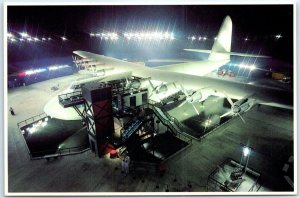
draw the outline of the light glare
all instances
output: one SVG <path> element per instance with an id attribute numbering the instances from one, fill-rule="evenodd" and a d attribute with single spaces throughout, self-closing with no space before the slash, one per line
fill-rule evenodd
<path id="1" fill-rule="evenodd" d="M 250 149 L 248 147 L 244 147 L 243 150 L 243 154 L 245 157 L 249 155 L 250 153 Z"/>

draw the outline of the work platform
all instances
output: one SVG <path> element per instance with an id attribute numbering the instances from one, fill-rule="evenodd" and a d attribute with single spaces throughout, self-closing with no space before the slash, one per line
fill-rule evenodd
<path id="1" fill-rule="evenodd" d="M 29 159 L 23 136 L 17 127 L 17 123 L 42 111 L 45 102 L 53 97 L 44 88 L 59 82 L 61 89 L 67 88 L 72 81 L 79 76 L 71 76 L 44 82 L 8 91 L 8 106 L 12 106 L 16 111 L 16 116 L 11 116 L 8 112 L 7 151 L 8 157 L 7 166 L 8 192 L 20 196 L 26 193 L 45 193 L 49 195 L 60 192 L 79 193 L 87 195 L 91 193 L 102 195 L 109 193 L 116 193 L 116 197 L 125 193 L 151 193 L 155 192 L 172 196 L 174 192 L 184 193 L 188 196 L 192 194 L 203 195 L 202 193 L 215 194 L 207 191 L 206 185 L 209 174 L 213 172 L 217 164 L 221 164 L 228 156 L 237 161 L 241 158 L 240 143 L 246 144 L 248 139 L 254 149 L 251 155 L 248 166 L 261 174 L 260 180 L 263 184 L 258 192 L 254 196 L 270 193 L 278 194 L 295 192 L 283 177 L 287 174 L 282 172 L 283 167 L 293 153 L 294 143 L 293 112 L 268 106 L 255 107 L 244 114 L 245 124 L 238 118 L 232 119 L 229 124 L 222 125 L 201 141 L 194 141 L 190 147 L 177 155 L 166 161 L 167 171 L 163 176 L 151 174 L 130 173 L 126 176 L 120 172 L 120 158 L 109 159 L 106 155 L 104 159 L 97 158 L 94 153 L 88 151 L 82 154 L 59 158 L 54 161 L 48 162 Z M 294 172 L 290 164 L 288 172 Z"/>
<path id="2" fill-rule="evenodd" d="M 65 108 L 72 107 L 78 105 L 84 104 L 85 101 L 83 97 L 82 96 L 82 91 L 77 91 L 75 92 L 67 93 L 59 95 L 58 98 L 59 103 Z"/>
<path id="3" fill-rule="evenodd" d="M 61 120 L 49 117 L 44 114 L 38 115 L 18 123 L 19 130 L 23 137 L 26 144 L 27 150 L 29 155 L 31 159 L 37 159 L 53 157 L 64 155 L 80 153 L 88 149 L 87 132 L 85 127 L 83 127 L 81 121 L 71 121 Z"/>
<path id="4" fill-rule="evenodd" d="M 181 100 L 165 105 L 159 107 L 170 119 L 174 119 L 176 123 L 180 126 L 181 130 L 195 139 L 199 140 L 203 138 L 208 134 L 215 130 L 217 128 L 226 123 L 234 117 L 229 115 L 221 118 L 220 116 L 227 112 L 231 110 L 230 105 L 226 99 L 222 97 L 213 96 L 209 96 L 206 100 L 201 103 L 194 104 L 195 108 L 198 108 L 199 116 L 195 111 L 192 105 L 188 102 L 181 106 L 180 107 L 181 103 L 185 100 Z"/>
<path id="5" fill-rule="evenodd" d="M 228 159 L 221 164 L 209 175 L 207 183 L 207 191 L 212 192 L 222 191 L 229 192 L 258 192 L 261 187 L 261 185 L 259 181 L 260 177 L 260 173 L 248 167 L 243 166 L 237 162 L 232 159 Z M 240 179 L 232 179 L 232 174 L 235 172 L 239 172 L 240 170 L 242 175 Z"/>

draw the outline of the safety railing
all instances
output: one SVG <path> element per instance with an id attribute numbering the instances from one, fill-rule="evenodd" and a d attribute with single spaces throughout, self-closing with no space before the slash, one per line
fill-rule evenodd
<path id="1" fill-rule="evenodd" d="M 166 112 L 160 111 L 158 111 L 159 107 L 156 106 L 154 101 L 149 100 L 149 101 L 146 106 L 151 109 L 152 109 L 154 113 L 164 125 L 168 127 L 171 131 L 176 136 L 184 141 L 188 142 L 190 145 L 192 142 L 192 137 L 183 132 L 185 129 L 179 121 L 175 118 L 171 116 Z"/>
<path id="2" fill-rule="evenodd" d="M 48 117 L 45 113 L 41 113 L 41 114 L 34 116 L 18 123 L 17 124 L 18 128 L 21 129 L 23 127 L 31 124 L 37 122 L 37 121 L 45 118 Z"/>
<path id="3" fill-rule="evenodd" d="M 84 103 L 84 100 L 82 96 L 82 91 L 78 91 L 74 92 L 58 95 L 58 99 L 60 104 L 65 108 L 71 106 L 80 104 Z"/>
<path id="4" fill-rule="evenodd" d="M 138 130 L 138 129 L 143 123 L 143 122 L 139 120 L 136 120 L 125 130 L 124 131 L 122 134 L 122 140 L 124 141 L 128 140 L 128 139 L 134 132 Z"/>
<path id="5" fill-rule="evenodd" d="M 87 151 L 90 150 L 88 143 L 80 146 L 67 148 L 60 149 L 56 149 L 46 150 L 34 152 L 30 152 L 30 157 L 32 160 L 41 159 L 53 158 L 56 157 L 70 155 L 79 154 Z"/>

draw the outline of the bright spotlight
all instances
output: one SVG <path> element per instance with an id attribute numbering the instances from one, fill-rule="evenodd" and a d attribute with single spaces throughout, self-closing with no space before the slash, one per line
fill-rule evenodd
<path id="1" fill-rule="evenodd" d="M 9 32 L 8 34 L 7 32 L 7 37 L 9 38 L 13 38 L 15 36 L 13 34 Z"/>
<path id="2" fill-rule="evenodd" d="M 17 40 L 14 38 L 10 38 L 11 43 L 12 42 L 15 42 Z"/>
<path id="3" fill-rule="evenodd" d="M 197 37 L 193 36 L 191 37 L 192 41 L 196 39 L 196 38 Z"/>
<path id="4" fill-rule="evenodd" d="M 28 39 L 27 37 L 27 41 L 30 41 L 28 42 L 32 41 L 32 39 L 30 36 Z"/>
<path id="5" fill-rule="evenodd" d="M 205 121 L 205 127 L 209 126 L 212 122 L 212 121 L 213 120 L 209 119 Z"/>
<path id="6" fill-rule="evenodd" d="M 21 42 L 25 40 L 22 38 L 20 38 L 19 41 L 21 41 Z"/>
<path id="7" fill-rule="evenodd" d="M 25 38 L 29 37 L 28 33 L 26 32 L 21 32 L 20 35 Z"/>
<path id="8" fill-rule="evenodd" d="M 51 37 L 48 37 L 49 42 L 51 39 L 52 41 Z"/>
<path id="9" fill-rule="evenodd" d="M 67 39 L 67 38 L 63 36 L 63 37 L 60 38 L 64 41 L 68 40 Z"/>
<path id="10" fill-rule="evenodd" d="M 203 40 L 207 40 L 207 37 L 203 37 Z"/>
<path id="11" fill-rule="evenodd" d="M 96 35 L 94 33 L 90 33 L 90 36 L 93 37 Z"/>
<path id="12" fill-rule="evenodd" d="M 45 41 L 47 39 L 43 37 L 42 40 Z"/>
<path id="13" fill-rule="evenodd" d="M 42 122 L 41 126 L 44 127 L 47 125 L 47 122 Z"/>
<path id="14" fill-rule="evenodd" d="M 249 70 L 253 70 L 257 68 L 256 67 L 255 65 L 251 65 L 249 68 L 251 69 Z"/>
<path id="15" fill-rule="evenodd" d="M 40 40 L 36 37 L 35 36 L 34 41 L 38 41 Z"/>
<path id="16" fill-rule="evenodd" d="M 243 68 L 244 67 L 246 66 L 243 64 L 239 64 L 238 66 Z"/>
<path id="17" fill-rule="evenodd" d="M 32 134 L 35 132 L 36 132 L 36 128 L 33 126 L 34 127 L 28 128 L 29 133 Z"/>
<path id="18" fill-rule="evenodd" d="M 244 157 L 248 156 L 250 153 L 250 149 L 248 147 L 244 147 L 243 149 L 243 153 Z"/>
<path id="19" fill-rule="evenodd" d="M 278 34 L 274 37 L 277 39 L 283 38 L 282 37 L 282 35 L 280 34 Z"/>

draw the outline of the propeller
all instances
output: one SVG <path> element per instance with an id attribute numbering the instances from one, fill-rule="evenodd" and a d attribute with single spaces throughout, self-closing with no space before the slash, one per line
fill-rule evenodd
<path id="1" fill-rule="evenodd" d="M 198 116 L 199 115 L 200 115 L 198 111 L 193 103 L 190 104 L 192 105 L 194 109 Z"/>
<path id="2" fill-rule="evenodd" d="M 155 87 L 154 86 L 150 80 L 148 79 L 150 85 L 152 89 L 152 91 L 150 95 L 148 96 L 150 97 L 155 94 L 159 99 L 158 95 L 164 93 L 168 92 L 169 91 L 169 87 L 172 83 L 174 86 L 176 90 L 177 88 L 176 84 L 175 82 L 169 83 L 163 83 L 163 82 L 159 85 Z"/>
<path id="3" fill-rule="evenodd" d="M 192 101 L 192 98 L 187 92 L 182 85 L 180 85 L 183 92 L 186 97 L 186 100 L 179 105 L 179 107 L 181 107 L 188 102 L 192 105 L 194 109 L 198 116 L 199 114 L 200 116 L 199 112 L 195 106 L 191 101 Z"/>
<path id="4" fill-rule="evenodd" d="M 231 110 L 228 112 L 227 112 L 221 116 L 219 117 L 224 117 L 231 114 L 238 115 L 241 119 L 243 122 L 243 123 L 247 124 L 246 123 L 244 119 L 240 114 L 239 112 L 235 112 L 234 109 L 236 108 L 232 100 L 226 93 L 225 91 L 224 94 L 226 97 L 231 106 Z M 237 108 L 239 108 L 238 106 Z"/>

